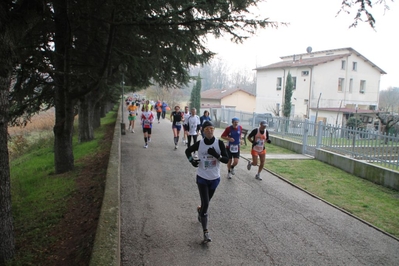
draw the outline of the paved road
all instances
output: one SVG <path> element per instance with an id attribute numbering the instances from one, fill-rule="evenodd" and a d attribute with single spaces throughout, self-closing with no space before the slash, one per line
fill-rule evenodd
<path id="1" fill-rule="evenodd" d="M 159 124 L 154 124 L 152 140 L 147 150 L 143 148 L 144 141 L 142 132 L 136 126 L 136 133 L 128 133 L 122 137 L 121 168 L 121 258 L 123 266 L 138 265 L 191 265 L 322 265 L 399 265 L 399 242 L 352 217 L 313 197 L 294 187 L 265 171 L 261 181 L 254 179 L 255 169 L 248 172 L 246 168 L 246 161 L 241 161 L 232 180 L 226 179 L 227 169 L 222 167 L 222 180 L 211 203 L 209 211 L 209 229 L 213 242 L 206 245 L 201 245 L 202 235 L 201 226 L 197 220 L 196 207 L 199 203 L 199 197 L 195 182 L 195 170 L 185 157 L 182 145 L 175 152 L 171 124 L 168 120 L 164 120 Z"/>

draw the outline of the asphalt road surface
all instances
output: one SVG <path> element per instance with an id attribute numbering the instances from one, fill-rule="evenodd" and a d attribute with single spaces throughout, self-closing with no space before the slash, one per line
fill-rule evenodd
<path id="1" fill-rule="evenodd" d="M 221 182 L 210 204 L 208 228 L 213 241 L 207 244 L 202 244 L 202 228 L 197 219 L 196 208 L 200 202 L 195 180 L 196 170 L 187 160 L 184 153 L 185 148 L 180 139 L 179 148 L 174 150 L 173 135 L 170 121 L 166 119 L 159 124 L 154 122 L 152 139 L 147 150 L 143 148 L 144 142 L 143 133 L 137 120 L 135 133 L 126 132 L 121 141 L 121 260 L 123 266 L 140 265 L 180 265 L 184 266 L 207 265 L 323 265 L 399 265 L 399 241 L 313 197 L 265 171 L 261 173 L 264 180 L 260 181 L 254 178 L 256 171 L 253 167 L 250 172 L 246 168 L 246 161 L 241 159 L 232 180 L 228 180 L 226 166 L 222 163 L 221 174 Z"/>

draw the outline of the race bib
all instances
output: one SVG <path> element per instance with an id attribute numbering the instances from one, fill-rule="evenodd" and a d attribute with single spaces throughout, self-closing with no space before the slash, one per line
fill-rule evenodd
<path id="1" fill-rule="evenodd" d="M 144 120 L 144 126 L 149 126 L 151 124 L 149 120 Z"/>
<path id="2" fill-rule="evenodd" d="M 181 125 L 181 121 L 179 121 L 175 123 L 176 125 L 180 126 Z"/>
<path id="3" fill-rule="evenodd" d="M 258 152 L 262 152 L 264 148 L 264 140 L 259 139 L 257 144 L 253 147 L 254 150 Z"/>
<path id="4" fill-rule="evenodd" d="M 206 157 L 204 161 L 204 168 L 207 169 L 216 167 L 216 160 L 217 162 L 216 158 L 210 155 L 206 156 Z"/>
<path id="5" fill-rule="evenodd" d="M 237 153 L 239 149 L 239 145 L 231 145 L 229 146 L 230 148 L 230 152 L 233 153 Z"/>

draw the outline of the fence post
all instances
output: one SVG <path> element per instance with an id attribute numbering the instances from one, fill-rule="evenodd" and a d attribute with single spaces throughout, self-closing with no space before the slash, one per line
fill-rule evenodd
<path id="1" fill-rule="evenodd" d="M 306 148 L 308 140 L 309 124 L 309 120 L 307 119 L 306 118 L 304 122 L 303 133 L 303 141 L 302 154 L 306 154 Z"/>
<path id="2" fill-rule="evenodd" d="M 322 136 L 324 135 L 323 132 L 325 130 L 325 126 L 323 122 L 324 121 L 319 121 L 318 126 L 317 132 L 317 136 L 316 147 L 317 149 L 320 148 L 322 141 Z"/>

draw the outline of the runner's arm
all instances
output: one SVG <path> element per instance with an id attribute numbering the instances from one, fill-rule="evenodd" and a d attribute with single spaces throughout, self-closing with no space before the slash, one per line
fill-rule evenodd
<path id="1" fill-rule="evenodd" d="M 193 152 L 198 151 L 199 145 L 200 142 L 198 141 L 196 142 L 185 150 L 185 153 L 188 160 L 190 161 L 190 157 L 192 160 L 192 154 Z"/>
<path id="2" fill-rule="evenodd" d="M 218 160 L 221 162 L 225 164 L 227 164 L 229 160 L 227 152 L 225 145 L 223 141 L 219 139 L 219 147 L 221 152 L 220 156 L 222 157 Z"/>
<path id="3" fill-rule="evenodd" d="M 247 137 L 248 141 L 252 143 L 253 145 L 254 138 L 257 132 L 257 129 L 253 129 L 249 135 Z"/>

